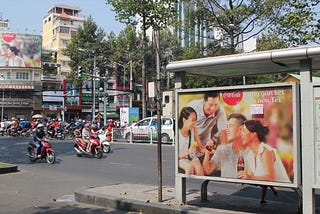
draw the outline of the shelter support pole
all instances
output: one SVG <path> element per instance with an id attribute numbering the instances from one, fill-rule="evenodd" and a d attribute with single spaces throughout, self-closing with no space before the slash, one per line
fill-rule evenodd
<path id="1" fill-rule="evenodd" d="M 300 60 L 300 74 L 301 78 L 300 81 L 301 87 L 300 96 L 301 118 L 301 142 L 302 156 L 301 160 L 302 164 L 302 186 L 303 190 L 302 194 L 303 198 L 303 213 L 315 213 L 315 192 L 313 188 L 314 180 L 314 142 L 314 123 L 313 110 L 310 108 L 313 108 L 313 98 L 312 69 L 312 61 L 309 59 L 305 60 Z"/>
<path id="2" fill-rule="evenodd" d="M 178 155 L 178 150 L 179 142 L 177 140 L 178 138 L 178 134 L 176 134 L 175 137 L 175 142 L 178 142 L 178 143 L 175 144 L 175 197 L 178 202 L 182 204 L 186 204 L 186 178 L 179 176 L 178 175 L 179 169 L 178 165 L 179 165 Z M 175 73 L 175 89 L 181 89 L 184 87 L 185 83 L 185 73 L 183 72 L 179 72 Z M 174 111 L 178 113 L 177 105 L 178 102 L 177 101 L 175 105 L 176 111 Z M 179 127 L 175 126 L 175 133 L 178 133 L 178 128 Z M 177 113 L 176 118 L 178 117 L 178 114 Z"/>

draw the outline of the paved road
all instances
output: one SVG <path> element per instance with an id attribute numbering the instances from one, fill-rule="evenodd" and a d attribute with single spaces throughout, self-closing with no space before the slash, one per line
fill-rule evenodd
<path id="1" fill-rule="evenodd" d="M 0 137 L 0 162 L 5 162 L 18 165 L 19 172 L 0 175 L 0 213 L 39 213 L 43 212 L 50 213 L 58 213 L 59 209 L 73 213 L 93 213 L 106 212 L 105 208 L 97 207 L 93 207 L 89 205 L 75 203 L 72 198 L 74 191 L 82 187 L 101 186 L 119 183 L 148 184 L 157 186 L 158 179 L 157 160 L 157 145 L 141 144 L 113 143 L 112 148 L 112 153 L 105 156 L 101 159 L 97 159 L 89 157 L 76 157 L 73 148 L 73 143 L 69 141 L 52 141 L 52 143 L 57 155 L 57 162 L 53 165 L 49 165 L 44 162 L 30 163 L 25 155 L 27 146 L 29 139 Z M 258 198 L 260 193 L 260 189 L 250 186 L 243 186 L 240 184 L 231 184 L 219 182 L 212 182 L 209 186 L 209 191 L 221 194 L 240 196 L 241 197 Z M 174 186 L 174 147 L 166 145 L 162 148 L 163 155 L 163 185 L 170 186 Z M 279 191 L 279 197 L 275 198 L 272 194 L 267 194 L 267 200 L 273 200 L 290 202 L 294 203 L 296 200 L 296 196 L 294 192 L 288 189 Z M 199 190 L 201 181 L 188 179 L 187 182 L 187 187 L 190 191 L 195 190 Z M 109 212 L 121 212 L 113 210 L 106 210 Z"/>

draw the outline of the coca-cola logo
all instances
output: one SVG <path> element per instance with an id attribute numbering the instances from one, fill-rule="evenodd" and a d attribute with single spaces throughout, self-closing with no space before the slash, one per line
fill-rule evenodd
<path id="1" fill-rule="evenodd" d="M 236 105 L 240 103 L 241 101 L 243 96 L 243 92 L 239 91 L 235 91 L 231 92 L 224 92 L 222 93 L 222 97 L 225 103 L 229 105 Z"/>
<path id="2" fill-rule="evenodd" d="M 12 32 L 6 32 L 2 34 L 2 37 L 4 41 L 9 42 L 13 41 L 16 37 L 16 34 Z"/>

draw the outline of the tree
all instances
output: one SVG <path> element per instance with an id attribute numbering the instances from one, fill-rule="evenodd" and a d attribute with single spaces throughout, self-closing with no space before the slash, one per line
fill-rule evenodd
<path id="1" fill-rule="evenodd" d="M 108 56 L 110 55 L 109 49 L 105 40 L 105 34 L 103 30 L 96 25 L 91 16 L 84 22 L 83 27 L 79 27 L 77 31 L 71 38 L 70 42 L 63 51 L 63 54 L 69 57 L 70 59 L 69 65 L 72 70 L 67 79 L 73 80 L 79 83 L 76 73 L 79 65 L 87 73 L 93 74 L 94 69 L 102 75 L 104 75 L 110 63 Z"/>
<path id="2" fill-rule="evenodd" d="M 284 10 L 285 11 L 284 15 L 277 18 L 276 22 L 270 26 L 268 33 L 276 36 L 287 44 L 287 46 L 306 45 L 312 43 L 320 43 L 320 21 L 316 10 L 319 10 L 317 6 L 320 4 L 320 0 L 303 0 L 305 1 L 297 0 L 291 0 L 286 2 L 286 6 Z"/>
<path id="3" fill-rule="evenodd" d="M 146 117 L 146 60 L 146 55 L 145 57 L 146 49 L 146 44 L 147 40 L 146 35 L 146 31 L 150 26 L 154 29 L 159 29 L 163 27 L 168 26 L 169 20 L 172 20 L 174 12 L 173 4 L 176 0 L 142 0 L 138 1 L 134 0 L 106 0 L 106 3 L 112 5 L 116 14 L 116 18 L 117 20 L 126 24 L 130 24 L 135 25 L 139 23 L 141 27 L 142 35 L 142 48 L 143 52 L 142 61 L 142 116 Z M 137 16 L 141 18 L 137 20 Z"/>
<path id="4" fill-rule="evenodd" d="M 201 17 L 207 29 L 222 29 L 221 41 L 225 43 L 225 45 L 229 47 L 232 53 L 236 51 L 238 46 L 243 43 L 243 41 L 247 40 L 254 36 L 258 35 L 271 24 L 274 23 L 281 14 L 286 1 L 282 0 L 263 0 L 255 1 L 257 0 L 243 1 L 230 1 L 208 0 L 190 0 L 189 3 L 192 9 L 191 13 L 197 17 Z"/>
<path id="5" fill-rule="evenodd" d="M 109 59 L 114 63 L 120 63 L 123 67 L 120 66 L 114 74 L 118 73 L 123 72 L 124 68 L 125 68 L 127 74 L 129 73 L 130 69 L 133 76 L 132 84 L 141 83 L 141 65 L 142 67 L 141 60 L 142 56 L 141 39 L 136 33 L 135 29 L 132 25 L 128 25 L 125 29 L 120 32 L 118 36 L 116 36 L 112 33 L 113 34 L 108 35 L 107 43 L 111 53 L 112 53 Z M 136 89 L 136 87 L 132 87 L 135 91 L 135 93 L 140 93 Z"/>

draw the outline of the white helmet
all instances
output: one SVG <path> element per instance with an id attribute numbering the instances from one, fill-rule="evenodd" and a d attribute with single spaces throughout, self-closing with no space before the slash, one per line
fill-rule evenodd
<path id="1" fill-rule="evenodd" d="M 37 128 L 41 128 L 45 126 L 44 125 L 40 123 L 40 124 L 37 125 Z"/>

